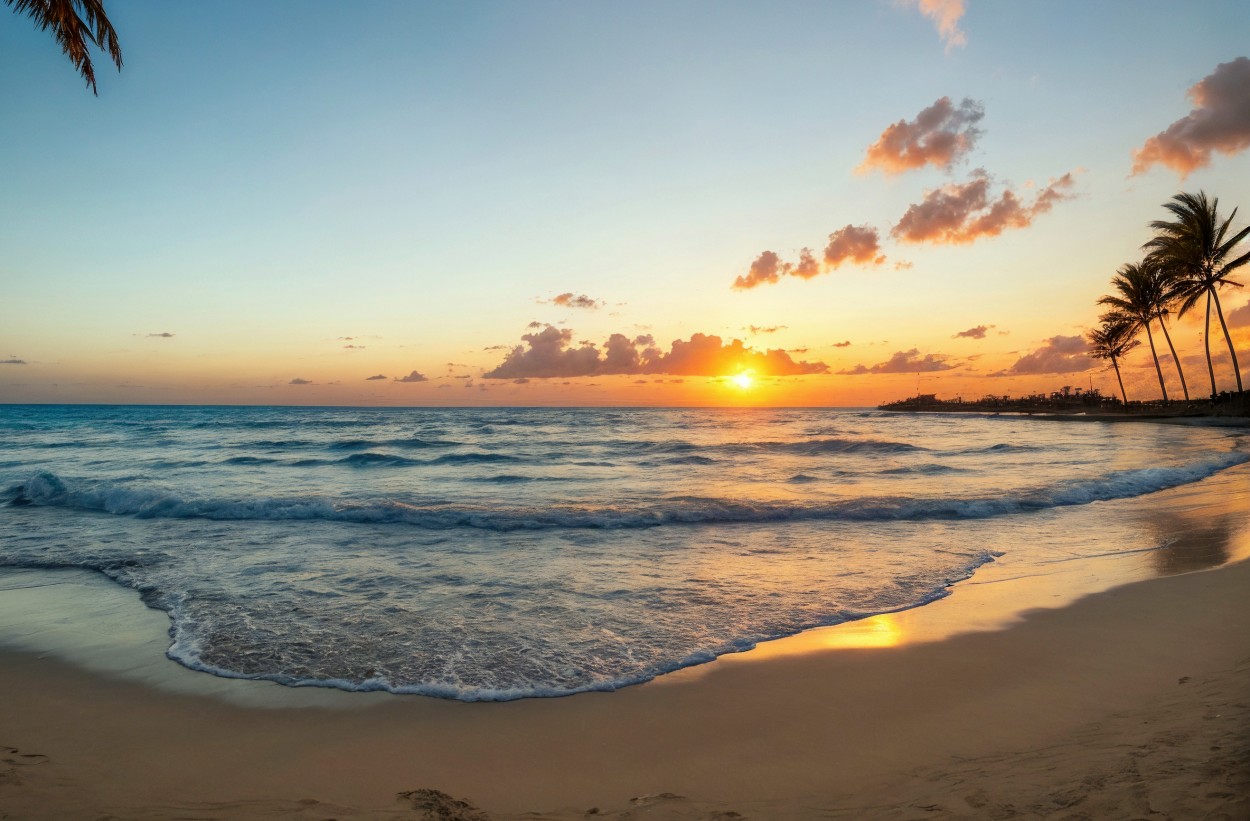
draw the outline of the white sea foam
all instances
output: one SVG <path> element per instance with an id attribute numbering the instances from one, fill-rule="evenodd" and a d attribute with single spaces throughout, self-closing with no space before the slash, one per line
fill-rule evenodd
<path id="1" fill-rule="evenodd" d="M 615 689 L 805 629 L 927 603 L 1000 553 L 1041 566 L 1051 559 L 1146 548 L 1131 515 L 1152 492 L 1204 480 L 1247 460 L 1244 435 L 1227 431 L 1043 423 L 1019 419 L 897 417 L 870 412 L 786 411 L 485 409 L 76 408 L 0 406 L 0 527 L 0 565 L 89 568 L 135 590 L 172 619 L 170 656 L 188 667 L 222 676 L 273 680 L 289 685 L 416 693 L 468 700 L 495 700 Z"/>

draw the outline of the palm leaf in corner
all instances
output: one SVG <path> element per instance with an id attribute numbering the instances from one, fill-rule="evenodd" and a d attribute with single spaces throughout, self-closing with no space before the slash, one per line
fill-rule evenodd
<path id="1" fill-rule="evenodd" d="M 107 16 L 100 0 L 3 0 L 16 13 L 29 16 L 41 31 L 52 30 L 56 40 L 94 94 L 98 94 L 89 43 L 105 52 L 120 71 L 122 64 L 122 56 L 117 35 Z"/>

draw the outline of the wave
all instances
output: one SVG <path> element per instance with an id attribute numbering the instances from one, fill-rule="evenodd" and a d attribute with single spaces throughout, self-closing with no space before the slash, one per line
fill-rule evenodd
<path id="1" fill-rule="evenodd" d="M 934 463 L 911 466 L 901 466 L 882 470 L 878 472 L 883 475 L 937 475 L 969 472 L 968 469 Z"/>
<path id="2" fill-rule="evenodd" d="M 994 445 L 957 451 L 956 452 L 962 454 L 1018 453 L 1038 452 L 1047 449 L 1039 445 L 1025 445 L 1006 443 L 999 443 Z"/>
<path id="3" fill-rule="evenodd" d="M 295 459 L 249 456 L 237 456 L 222 460 L 221 464 L 251 466 L 275 465 L 300 468 L 337 465 L 357 468 L 380 467 L 404 467 L 409 466 L 511 462 L 524 461 L 519 457 L 503 454 L 475 452 L 448 454 L 430 459 L 417 459 L 391 454 L 366 451 L 335 459 L 311 458 Z"/>
<path id="4" fill-rule="evenodd" d="M 587 481 L 583 478 L 540 476 L 529 476 L 513 474 L 498 474 L 484 477 L 468 477 L 464 481 L 479 483 L 498 484 L 515 484 L 535 482 L 580 482 Z"/>
<path id="5" fill-rule="evenodd" d="M 790 441 L 771 441 L 724 443 L 703 445 L 682 440 L 675 440 L 656 442 L 605 442 L 600 444 L 634 454 L 684 454 L 694 451 L 733 454 L 761 454 L 776 453 L 814 456 L 836 454 L 884 454 L 928 451 L 925 447 L 902 442 L 865 439 L 822 438 Z"/>
<path id="6" fill-rule="evenodd" d="M 681 465 L 706 465 L 715 464 L 721 461 L 714 458 L 695 454 L 683 456 L 677 456 L 660 460 L 658 464 Z"/>
<path id="7" fill-rule="evenodd" d="M 887 521 L 950 519 L 980 519 L 1138 496 L 1198 481 L 1235 465 L 1250 461 L 1248 453 L 1232 452 L 1187 465 L 1114 471 L 1099 477 L 991 496 L 955 497 L 869 497 L 810 503 L 787 501 L 671 496 L 645 506 L 550 504 L 538 508 L 417 503 L 389 499 L 353 500 L 318 497 L 232 499 L 185 497 L 156 489 L 102 481 L 65 480 L 50 472 L 41 472 L 4 492 L 8 504 L 71 508 L 144 518 L 175 518 L 225 520 L 322 520 L 355 523 L 402 523 L 429 529 L 474 528 L 502 531 L 569 528 L 618 529 L 723 523 L 759 523 L 812 520 Z"/>
<path id="8" fill-rule="evenodd" d="M 375 447 L 392 447 L 404 449 L 422 449 L 460 447 L 462 443 L 448 440 L 430 439 L 423 439 L 416 437 L 410 438 L 396 438 L 381 440 L 359 439 L 349 439 L 333 441 L 323 446 L 333 450 L 365 450 Z"/>
<path id="9" fill-rule="evenodd" d="M 444 680 L 407 682 L 397 676 L 375 675 L 361 679 L 316 674 L 315 664 L 302 659 L 299 673 L 236 670 L 223 664 L 239 660 L 235 652 L 207 652 L 194 620 L 185 619 L 178 604 L 149 588 L 141 594 L 149 605 L 167 611 L 173 623 L 173 640 L 167 656 L 189 669 L 224 678 L 272 681 L 286 686 L 336 689 L 354 692 L 384 692 L 442 698 L 470 702 L 563 697 L 586 692 L 608 692 L 648 681 L 683 668 L 709 663 L 720 656 L 754 649 L 759 643 L 784 638 L 809 630 L 924 606 L 949 595 L 953 586 L 972 577 L 977 569 L 1003 554 L 984 550 L 967 557 L 963 564 L 933 575 L 909 602 L 889 604 L 883 602 L 861 609 L 841 609 L 743 635 L 724 637 L 712 647 L 662 657 L 634 669 L 575 671 L 570 675 L 521 674 L 512 686 L 484 686 L 467 681 L 455 671 Z M 136 587 L 134 580 L 126 574 L 94 567 L 119 584 Z M 272 668 L 276 658 L 266 659 Z"/>
<path id="10" fill-rule="evenodd" d="M 929 448 L 902 442 L 832 438 L 793 441 L 763 442 L 742 443 L 722 446 L 726 450 L 739 453 L 763 452 L 768 453 L 783 453 L 813 456 L 835 454 L 886 454 L 925 451 Z"/>

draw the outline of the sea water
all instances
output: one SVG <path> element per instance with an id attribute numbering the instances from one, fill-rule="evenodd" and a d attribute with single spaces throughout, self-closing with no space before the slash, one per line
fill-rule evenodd
<path id="1" fill-rule="evenodd" d="M 614 689 L 806 629 L 927 604 L 999 556 L 1039 567 L 1080 557 L 1160 547 L 1141 526 L 1141 496 L 1198 481 L 1250 460 L 1250 440 L 1237 430 L 1141 424 L 1071 424 L 1017 417 L 815 409 L 410 409 L 0 406 L 0 567 L 87 568 L 133 590 L 170 617 L 170 659 L 205 673 L 305 685 L 496 700 Z"/>

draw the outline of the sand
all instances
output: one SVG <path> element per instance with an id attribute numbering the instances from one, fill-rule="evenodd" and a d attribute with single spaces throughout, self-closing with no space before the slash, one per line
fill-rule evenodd
<path id="1" fill-rule="evenodd" d="M 0 819 L 420 818 L 449 819 L 1166 818 L 1250 819 L 1250 534 L 1250 470 L 1240 468 L 1197 486 L 1153 495 L 1148 504 L 1183 521 L 1175 545 L 1142 558 L 1120 557 L 1051 576 L 1011 579 L 1009 566 L 989 568 L 934 605 L 804 634 L 622 691 L 492 704 L 288 688 L 261 682 L 230 682 L 187 671 L 162 658 L 126 675 L 61 646 L 55 653 L 9 648 L 0 657 Z M 110 639 L 150 655 L 164 615 L 142 610 L 129 632 L 105 621 Z M 41 621 L 46 635 L 70 615 Z"/>

